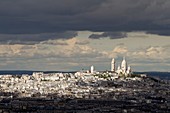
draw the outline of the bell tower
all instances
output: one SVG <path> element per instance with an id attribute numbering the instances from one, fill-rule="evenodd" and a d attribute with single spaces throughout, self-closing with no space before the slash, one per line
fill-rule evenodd
<path id="1" fill-rule="evenodd" d="M 115 72 L 115 59 L 113 58 L 111 62 L 111 71 L 114 72 Z"/>

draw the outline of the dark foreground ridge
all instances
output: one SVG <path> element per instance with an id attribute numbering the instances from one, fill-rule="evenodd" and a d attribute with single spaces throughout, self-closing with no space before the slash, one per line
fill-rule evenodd
<path id="1" fill-rule="evenodd" d="M 103 87 L 110 87 L 124 89 L 125 91 L 103 92 L 102 90 L 97 92 L 93 92 L 88 96 L 94 97 L 93 99 L 84 97 L 83 99 L 76 98 L 65 95 L 60 97 L 58 97 L 54 94 L 48 94 L 45 99 L 36 95 L 34 97 L 28 98 L 21 98 L 17 97 L 17 94 L 11 94 L 15 97 L 9 99 L 10 93 L 5 93 L 1 92 L 0 95 L 7 98 L 5 98 L 1 99 L 0 104 L 0 112 L 3 113 L 16 113 L 20 112 L 21 113 L 25 112 L 36 113 L 116 113 L 148 113 L 152 112 L 163 113 L 169 113 L 170 111 L 170 81 L 166 81 L 151 77 L 146 77 L 139 81 L 137 80 L 133 81 L 129 80 L 117 81 L 110 81 L 106 84 L 103 85 Z M 99 98 L 94 98 L 96 97 L 101 97 Z"/>

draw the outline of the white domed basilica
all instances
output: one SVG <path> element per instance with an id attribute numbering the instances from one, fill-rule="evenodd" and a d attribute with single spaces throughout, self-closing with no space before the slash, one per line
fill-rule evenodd
<path id="1" fill-rule="evenodd" d="M 111 71 L 114 72 L 115 72 L 119 75 L 125 75 L 126 76 L 131 75 L 132 71 L 131 72 L 131 67 L 127 65 L 127 63 L 125 57 L 124 57 L 121 63 L 121 65 L 118 65 L 117 71 L 115 67 L 116 62 L 115 64 L 115 59 L 113 58 L 111 62 Z"/>

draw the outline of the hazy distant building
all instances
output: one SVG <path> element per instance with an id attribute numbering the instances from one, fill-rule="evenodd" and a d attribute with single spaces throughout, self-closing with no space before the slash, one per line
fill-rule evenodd
<path id="1" fill-rule="evenodd" d="M 130 66 L 128 66 L 128 68 L 126 72 L 127 74 L 131 74 L 132 71 Z"/>
<path id="2" fill-rule="evenodd" d="M 43 78 L 44 73 L 42 72 L 35 72 L 31 75 L 37 80 L 41 80 L 41 78 Z"/>
<path id="3" fill-rule="evenodd" d="M 125 57 L 124 57 L 122 62 L 121 65 L 122 73 L 125 74 L 127 70 L 127 63 L 125 59 Z"/>
<path id="4" fill-rule="evenodd" d="M 111 71 L 114 72 L 115 72 L 115 59 L 113 58 L 111 62 Z"/>
<path id="5" fill-rule="evenodd" d="M 90 69 L 90 71 L 93 75 L 94 71 L 94 66 L 92 65 Z"/>

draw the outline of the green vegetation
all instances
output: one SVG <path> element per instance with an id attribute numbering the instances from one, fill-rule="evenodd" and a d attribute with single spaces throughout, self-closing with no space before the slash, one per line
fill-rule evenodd
<path id="1" fill-rule="evenodd" d="M 98 76 L 99 78 L 108 79 L 112 76 L 107 73 L 103 73 L 101 74 L 96 74 L 93 76 Z"/>
<path id="2" fill-rule="evenodd" d="M 122 73 L 122 71 L 119 75 L 120 78 L 125 78 L 129 77 L 133 78 L 137 77 L 141 77 L 140 74 L 129 74 L 127 75 Z M 111 77 L 112 76 L 108 73 L 103 73 L 99 74 L 95 74 L 92 76 L 96 76 L 100 78 L 106 79 L 110 79 Z"/>
<path id="3" fill-rule="evenodd" d="M 132 74 L 129 76 L 133 78 L 138 77 L 142 77 L 138 74 Z"/>

